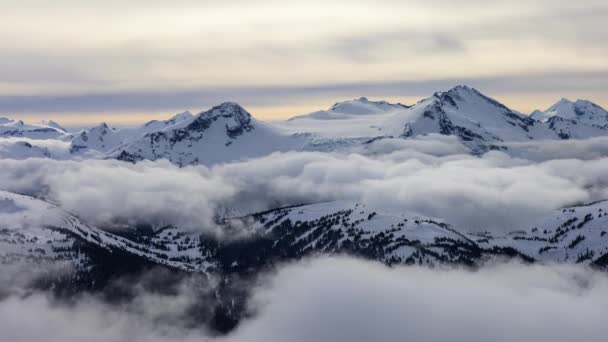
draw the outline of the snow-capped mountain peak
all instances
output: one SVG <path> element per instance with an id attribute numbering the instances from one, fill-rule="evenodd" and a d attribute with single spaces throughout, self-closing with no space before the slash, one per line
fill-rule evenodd
<path id="1" fill-rule="evenodd" d="M 184 112 L 176 114 L 168 120 L 171 121 L 179 121 L 188 119 L 193 117 L 194 115 L 189 111 L 184 111 Z"/>
<path id="2" fill-rule="evenodd" d="M 409 106 L 398 103 L 390 103 L 386 101 L 372 101 L 365 97 L 346 101 L 337 102 L 328 109 L 315 112 L 303 115 L 295 116 L 286 121 L 293 121 L 300 122 L 308 120 L 337 120 L 358 119 L 362 117 L 382 115 L 409 108 Z"/>
<path id="3" fill-rule="evenodd" d="M 483 94 L 476 89 L 465 85 L 459 85 L 445 92 L 437 92 L 432 96 L 438 99 L 444 104 L 448 104 L 458 108 L 457 102 L 481 103 L 485 104 L 489 104 L 493 106 L 509 112 L 514 112 L 501 103 Z"/>
<path id="4" fill-rule="evenodd" d="M 185 120 L 186 125 L 178 124 L 159 131 L 151 132 L 123 146 L 115 155 L 117 159 L 134 162 L 143 159 L 167 159 L 179 165 L 202 164 L 212 164 L 261 156 L 277 151 L 296 150 L 301 148 L 303 144 L 303 138 L 282 133 L 264 123 L 258 121 L 248 112 L 238 104 L 233 102 L 226 102 L 200 113 L 192 119 Z"/>
<path id="5" fill-rule="evenodd" d="M 217 122 L 222 122 L 225 127 L 226 135 L 232 138 L 234 138 L 246 132 L 251 132 L 254 128 L 254 120 L 249 112 L 248 112 L 238 104 L 233 102 L 225 102 L 206 111 L 202 112 L 184 129 L 191 131 L 204 131 L 208 129 Z"/>
<path id="6" fill-rule="evenodd" d="M 15 120 L 2 117 L 4 118 L 0 118 L 0 137 L 15 137 L 35 139 L 67 139 L 71 137 L 67 133 L 61 126 L 53 122 L 34 124 L 28 124 L 21 120 Z"/>
<path id="7" fill-rule="evenodd" d="M 116 131 L 116 130 L 108 126 L 107 123 L 103 122 L 98 125 L 91 128 L 88 130 L 89 135 L 98 135 L 103 136 L 109 134 Z"/>
<path id="8" fill-rule="evenodd" d="M 71 152 L 76 153 L 85 150 L 90 149 L 103 152 L 107 152 L 119 146 L 123 141 L 123 140 L 116 130 L 110 127 L 104 122 L 88 130 L 82 131 L 77 137 L 72 140 Z"/>
<path id="9" fill-rule="evenodd" d="M 327 112 L 355 115 L 363 115 L 385 113 L 385 112 L 397 109 L 404 109 L 408 107 L 399 103 L 393 104 L 386 101 L 371 101 L 365 97 L 361 97 L 361 98 L 348 101 L 338 102 L 333 105 Z"/>
<path id="10" fill-rule="evenodd" d="M 150 121 L 142 126 L 139 130 L 143 134 L 164 129 L 170 127 L 174 127 L 177 125 L 183 125 L 185 124 L 195 117 L 189 110 L 184 112 L 173 115 L 170 119 L 166 120 L 154 120 Z"/>
<path id="11" fill-rule="evenodd" d="M 446 91 L 436 93 L 432 96 L 419 102 L 408 110 L 398 113 L 386 121 L 382 126 L 386 135 L 403 137 L 403 138 L 434 133 L 457 136 L 474 151 L 482 152 L 503 141 L 517 141 L 531 139 L 530 130 L 535 121 L 521 115 L 495 100 L 484 95 L 475 89 L 467 86 L 458 86 Z"/>
<path id="12" fill-rule="evenodd" d="M 219 105 L 215 106 L 210 109 L 206 111 L 201 112 L 196 116 L 199 118 L 217 118 L 221 117 L 226 118 L 235 118 L 235 120 L 250 120 L 252 115 L 248 112 L 241 106 L 237 103 L 233 102 L 224 102 Z"/>
<path id="13" fill-rule="evenodd" d="M 553 117 L 559 117 L 565 119 L 573 119 L 583 123 L 602 127 L 606 127 L 608 124 L 608 111 L 591 101 L 578 99 L 574 102 L 564 98 L 560 99 L 560 100 L 545 111 L 536 111 L 531 115 L 535 120 L 546 121 Z"/>
<path id="14" fill-rule="evenodd" d="M 43 120 L 39 123 L 42 125 L 45 125 L 59 130 L 67 133 L 67 129 L 66 129 L 62 126 L 56 122 L 52 120 Z"/>

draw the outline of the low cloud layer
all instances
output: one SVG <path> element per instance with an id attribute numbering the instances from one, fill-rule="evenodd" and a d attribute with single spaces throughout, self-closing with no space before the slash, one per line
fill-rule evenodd
<path id="1" fill-rule="evenodd" d="M 597 159 L 608 156 L 608 137 L 596 137 L 582 140 L 563 140 L 555 141 L 555 140 L 519 142 L 512 142 L 503 144 L 508 148 L 510 154 L 518 157 L 540 162 L 557 159 L 569 159 L 590 160 Z"/>
<path id="2" fill-rule="evenodd" d="M 209 320 L 214 309 L 213 292 L 214 286 L 207 277 L 194 275 L 178 277 L 165 271 L 158 269 L 116 280 L 108 291 L 113 295 L 120 294 L 126 296 L 121 300 L 111 300 L 100 294 L 80 294 L 69 297 L 56 297 L 46 292 L 26 290 L 30 280 L 41 279 L 43 270 L 30 270 L 31 264 L 0 266 L 2 273 L 7 272 L 21 280 L 5 277 L 0 277 L 0 284 L 6 293 L 0 299 L 0 328 L 2 339 L 8 341 L 34 341 L 38 340 L 70 342 L 83 341 L 106 341 L 110 342 L 127 341 L 198 341 L 212 335 L 209 331 Z"/>
<path id="3" fill-rule="evenodd" d="M 379 141 L 353 154 L 303 153 L 277 153 L 261 158 L 209 168 L 202 166 L 179 168 L 165 161 L 132 164 L 111 160 L 59 161 L 46 159 L 0 160 L 0 189 L 43 197 L 62 206 L 66 210 L 103 228 L 142 223 L 159 225 L 172 224 L 189 229 L 219 233 L 214 222 L 220 217 L 237 216 L 281 206 L 332 200 L 362 201 L 380 210 L 386 208 L 414 212 L 444 220 L 466 230 L 516 229 L 528 226 L 553 209 L 608 198 L 608 160 L 604 146 L 605 138 L 549 144 L 542 142 L 511 145 L 513 156 L 500 152 L 490 152 L 481 157 L 468 156 L 461 145 L 449 137 L 427 137 L 408 141 L 396 140 Z"/>
<path id="4" fill-rule="evenodd" d="M 501 265 L 473 272 L 459 270 L 439 271 L 417 268 L 404 268 L 388 269 L 380 265 L 345 259 L 322 259 L 286 267 L 270 280 L 270 286 L 261 288 L 255 293 L 254 304 L 260 315 L 249 322 L 245 322 L 229 341 L 423 341 L 575 341 L 604 341 L 603 319 L 608 312 L 605 292 L 608 288 L 608 278 L 604 275 L 580 268 L 512 265 Z"/>
<path id="5" fill-rule="evenodd" d="M 604 341 L 604 319 L 608 313 L 608 278 L 605 274 L 576 266 L 528 266 L 517 264 L 500 264 L 477 271 L 455 270 L 435 270 L 412 267 L 388 268 L 380 264 L 341 258 L 323 258 L 300 262 L 282 267 L 274 273 L 262 277 L 255 288 L 249 306 L 252 316 L 242 322 L 237 329 L 227 336 L 213 337 L 201 326 L 187 327 L 179 322 L 189 301 L 194 300 L 196 282 L 187 282 L 178 286 L 178 291 L 170 295 L 142 291 L 132 303 L 122 306 L 110 305 L 90 297 L 84 297 L 68 305 L 39 294 L 23 297 L 12 296 L 0 301 L 0 328 L 4 339 L 17 342 L 43 340 L 51 342 L 126 341 L 222 341 L 228 342 L 287 341 L 446 341 L 557 341 Z"/>
<path id="6" fill-rule="evenodd" d="M 52 139 L 35 139 L 10 137 L 0 139 L 0 159 L 23 159 L 37 157 L 41 158 L 48 157 L 56 159 L 67 159 L 71 158 L 70 151 L 71 146 L 69 141 L 64 141 Z"/>

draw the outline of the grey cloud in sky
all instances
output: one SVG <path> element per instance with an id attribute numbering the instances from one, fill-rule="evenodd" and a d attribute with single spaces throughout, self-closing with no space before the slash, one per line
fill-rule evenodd
<path id="1" fill-rule="evenodd" d="M 444 90 L 459 84 L 466 84 L 476 87 L 491 96 L 503 94 L 528 94 L 555 93 L 556 101 L 565 92 L 583 92 L 594 94 L 599 89 L 608 89 L 608 72 L 553 73 L 475 78 L 441 79 L 421 81 L 383 82 L 368 82 L 336 84 L 324 84 L 309 86 L 266 86 L 202 88 L 193 88 L 184 90 L 124 91 L 95 94 L 13 96 L 0 95 L 0 113 L 6 115 L 13 113 L 36 113 L 43 114 L 63 112 L 84 114 L 91 112 L 171 110 L 191 108 L 195 110 L 202 110 L 217 103 L 229 100 L 237 101 L 247 106 L 287 105 L 293 103 L 302 103 L 318 97 L 330 97 L 336 100 L 358 96 L 401 96 L 426 97 L 437 91 Z M 607 99 L 590 99 L 601 103 Z"/>
<path id="2" fill-rule="evenodd" d="M 403 58 L 406 54 L 410 56 L 422 54 L 450 54 L 462 52 L 467 48 L 464 43 L 458 36 L 444 32 L 405 32 L 396 32 L 380 33 L 358 36 L 351 36 L 340 39 L 337 39 L 329 44 L 330 51 L 340 57 L 358 62 L 365 63 L 382 60 L 388 54 L 393 54 L 392 58 Z"/>

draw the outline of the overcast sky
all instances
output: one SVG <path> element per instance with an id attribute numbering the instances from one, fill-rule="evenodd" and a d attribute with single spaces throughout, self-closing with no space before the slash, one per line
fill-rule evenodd
<path id="1" fill-rule="evenodd" d="M 457 84 L 468 84 L 520 111 L 527 112 L 538 107 L 544 109 L 562 97 L 589 99 L 608 107 L 608 3 L 604 0 L 461 0 L 395 0 L 279 1 L 267 0 L 207 1 L 115 0 L 93 1 L 61 0 L 0 0 L 0 116 L 58 118 L 69 123 L 105 121 L 126 123 L 167 116 L 181 110 L 199 111 L 221 101 L 232 100 L 244 105 L 257 117 L 269 119 L 287 117 L 327 107 L 335 101 L 363 96 L 409 103 Z"/>

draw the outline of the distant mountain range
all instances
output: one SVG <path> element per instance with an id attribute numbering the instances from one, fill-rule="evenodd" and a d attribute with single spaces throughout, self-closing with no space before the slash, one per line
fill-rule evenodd
<path id="1" fill-rule="evenodd" d="M 356 147 L 373 139 L 405 139 L 434 133 L 455 136 L 476 155 L 492 149 L 506 149 L 502 143 L 535 140 L 580 139 L 608 135 L 608 112 L 592 102 L 581 100 L 574 102 L 563 99 L 545 111 L 535 111 L 530 116 L 519 113 L 467 86 L 458 86 L 444 92 L 439 92 L 411 106 L 371 100 L 364 98 L 336 103 L 329 109 L 295 117 L 283 122 L 264 122 L 257 120 L 239 104 L 227 102 L 195 115 L 188 112 L 178 114 L 165 121 L 154 120 L 136 128 L 114 129 L 104 123 L 71 135 L 57 123 L 50 122 L 33 125 L 4 118 L 0 120 L 0 136 L 36 139 L 57 139 L 71 142 L 70 150 L 75 158 L 112 158 L 132 162 L 147 160 L 166 159 L 178 165 L 214 164 L 257 157 L 279 151 L 334 151 Z M 17 146 L 8 155 L 18 155 L 23 146 Z"/>

